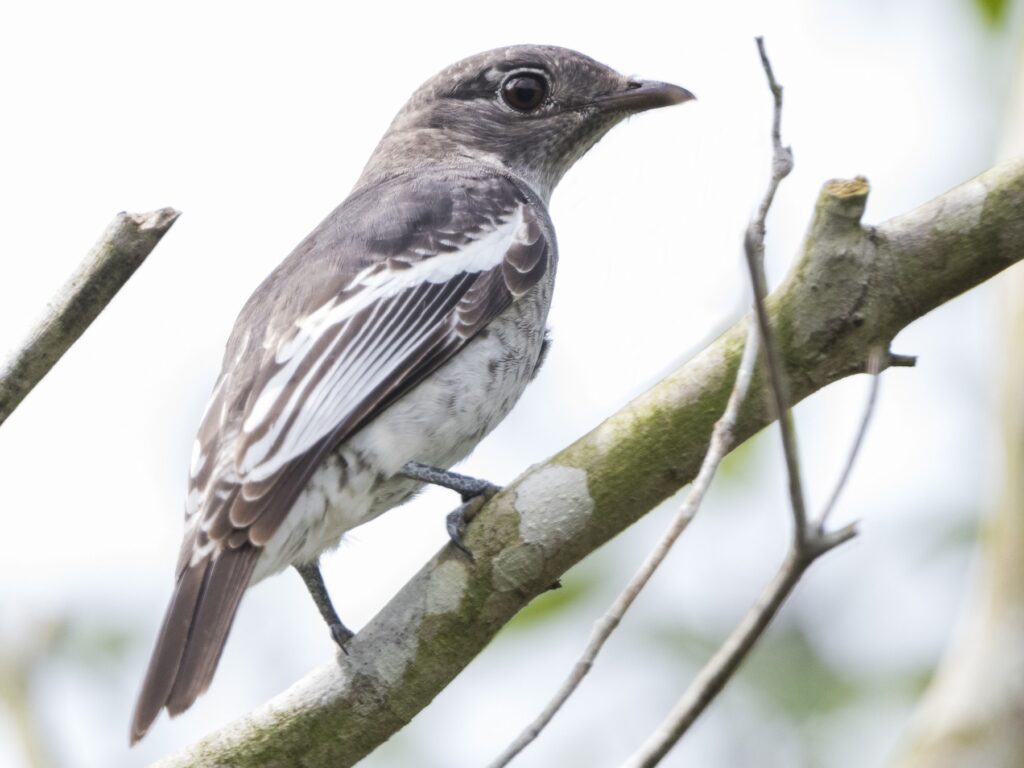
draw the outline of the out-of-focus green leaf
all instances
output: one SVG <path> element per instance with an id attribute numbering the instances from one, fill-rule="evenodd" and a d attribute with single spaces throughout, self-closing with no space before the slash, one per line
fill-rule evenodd
<path id="1" fill-rule="evenodd" d="M 132 634 L 121 626 L 109 625 L 97 625 L 70 621 L 63 624 L 54 639 L 53 654 L 88 667 L 97 664 L 120 660 L 133 640 Z"/>
<path id="2" fill-rule="evenodd" d="M 972 551 L 986 535 L 982 513 L 974 511 L 967 515 L 957 510 L 937 510 L 935 518 L 938 522 L 932 529 L 923 531 L 920 536 L 919 548 L 913 556 L 923 561 L 929 561 L 951 555 L 960 555 Z"/>
<path id="3" fill-rule="evenodd" d="M 765 435 L 769 433 L 768 429 L 739 445 L 723 459 L 716 474 L 716 481 L 726 486 L 750 480 L 756 465 L 764 455 Z"/>
<path id="4" fill-rule="evenodd" d="M 1011 0 L 973 0 L 975 6 L 987 23 L 995 27 L 1000 27 L 1004 26 L 1008 18 L 1011 5 Z"/>
<path id="5" fill-rule="evenodd" d="M 896 672 L 888 671 L 883 677 L 859 676 L 841 669 L 818 652 L 803 627 L 798 622 L 775 625 L 761 640 L 740 670 L 735 682 L 751 691 L 768 704 L 772 710 L 799 725 L 812 716 L 830 713 L 863 701 L 867 701 L 887 695 L 916 699 L 924 689 L 931 671 L 911 667 Z M 649 636 L 662 648 L 676 652 L 688 664 L 700 668 L 725 639 L 685 626 L 661 626 L 654 627 Z"/>
<path id="6" fill-rule="evenodd" d="M 816 713 L 834 710 L 851 704 L 863 691 L 859 684 L 837 669 L 821 656 L 799 624 L 789 624 L 779 629 L 751 660 L 745 679 L 761 693 L 769 697 L 774 705 L 783 708 L 795 721 Z"/>
<path id="7" fill-rule="evenodd" d="M 668 626 L 660 625 L 652 626 L 647 630 L 647 637 L 662 649 L 668 651 L 689 664 L 700 665 L 711 655 L 720 641 L 709 634 L 698 630 L 691 626 L 679 624 Z"/>

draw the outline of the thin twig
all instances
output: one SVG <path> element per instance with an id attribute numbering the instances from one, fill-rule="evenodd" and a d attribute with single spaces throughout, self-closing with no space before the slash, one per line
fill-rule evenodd
<path id="1" fill-rule="evenodd" d="M 814 526 L 801 538 L 795 537 L 784 561 L 757 601 L 699 672 L 659 727 L 622 768 L 652 768 L 664 758 L 729 681 L 774 618 L 805 572 L 817 558 L 854 537 L 857 526 L 851 524 L 835 531 L 827 532 Z M 874 373 L 870 397 L 854 445 L 835 491 L 819 520 L 822 525 L 846 481 L 860 447 L 874 408 L 880 378 L 869 361 L 869 372 Z M 879 359 L 872 353 L 872 360 Z"/>
<path id="2" fill-rule="evenodd" d="M 624 768 L 649 768 L 661 761 L 719 693 L 735 672 L 753 645 L 769 624 L 800 577 L 800 572 L 791 559 L 787 559 L 741 622 L 699 672 L 663 722 L 636 754 L 625 764 Z"/>
<path id="3" fill-rule="evenodd" d="M 725 411 L 714 427 L 709 446 L 697 475 L 686 498 L 663 535 L 641 566 L 601 619 L 596 622 L 591 636 L 583 652 L 559 690 L 542 711 L 491 764 L 489 768 L 502 768 L 535 739 L 574 692 L 591 669 L 598 654 L 627 611 L 663 561 L 676 541 L 695 516 L 722 460 L 732 447 L 735 440 L 733 431 L 740 408 L 747 394 L 758 354 L 759 331 L 755 318 L 751 315 L 743 352 L 734 383 Z"/>
<path id="4" fill-rule="evenodd" d="M 723 688 L 768 626 L 810 565 L 820 556 L 856 535 L 854 524 L 830 533 L 823 530 L 827 518 L 845 484 L 864 437 L 877 398 L 878 372 L 881 366 L 881 352 L 873 350 L 868 365 L 869 371 L 875 374 L 867 408 L 848 460 L 831 499 L 813 525 L 808 522 L 800 474 L 795 430 L 788 404 L 782 360 L 765 305 L 766 287 L 764 268 L 765 220 L 778 185 L 792 169 L 792 152 L 781 144 L 780 130 L 783 88 L 776 81 L 760 36 L 757 45 L 774 101 L 772 136 L 773 144 L 772 174 L 767 193 L 747 231 L 745 247 L 768 375 L 768 382 L 779 418 L 788 475 L 794 534 L 785 560 L 758 600 L 698 674 L 662 723 L 625 765 L 629 768 L 651 768 L 663 759 Z"/>
<path id="5" fill-rule="evenodd" d="M 818 534 L 824 533 L 828 518 L 835 507 L 842 492 L 851 474 L 853 466 L 858 456 L 866 434 L 868 425 L 873 415 L 877 400 L 880 382 L 880 375 L 886 355 L 884 348 L 876 347 L 871 350 L 868 361 L 866 372 L 872 376 L 868 399 L 859 426 L 858 430 L 843 469 L 830 497 L 813 525 Z"/>
<path id="6" fill-rule="evenodd" d="M 144 214 L 118 214 L 76 271 L 68 280 L 48 306 L 44 316 L 30 332 L 25 340 L 0 367 L 0 425 L 4 422 L 26 396 L 87 328 L 146 258 L 180 214 L 173 209 L 166 208 Z"/>
<path id="7" fill-rule="evenodd" d="M 769 321 L 765 300 L 768 291 L 764 264 L 765 252 L 766 219 L 776 191 L 781 182 L 793 169 L 793 157 L 791 149 L 783 145 L 781 139 L 781 119 L 783 103 L 783 88 L 776 80 L 764 46 L 763 38 L 757 37 L 756 41 L 761 60 L 774 101 L 771 136 L 773 149 L 772 170 L 768 188 L 755 217 L 748 227 L 744 249 L 755 296 L 755 305 L 769 377 L 770 389 L 778 416 L 789 482 L 789 491 L 794 522 L 794 535 L 801 536 L 806 527 L 806 510 L 801 481 L 795 427 L 789 411 L 789 398 L 784 373 L 785 369 L 776 338 Z"/>

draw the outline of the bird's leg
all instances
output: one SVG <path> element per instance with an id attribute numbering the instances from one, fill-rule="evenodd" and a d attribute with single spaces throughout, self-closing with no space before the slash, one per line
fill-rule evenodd
<path id="1" fill-rule="evenodd" d="M 440 486 L 458 492 L 465 501 L 478 496 L 492 497 L 501 489 L 486 480 L 482 480 L 424 464 L 410 461 L 404 465 L 400 472 L 403 476 L 423 482 Z"/>
<path id="2" fill-rule="evenodd" d="M 483 505 L 502 489 L 488 481 L 470 477 L 446 470 L 415 462 L 409 462 L 403 466 L 399 474 L 412 479 L 440 486 L 458 492 L 462 498 L 462 504 L 447 516 L 446 525 L 449 536 L 455 546 L 472 559 L 473 555 L 465 545 L 462 538 L 467 524 Z"/>
<path id="3" fill-rule="evenodd" d="M 333 639 L 340 648 L 345 652 L 345 645 L 355 635 L 341 621 L 336 612 L 326 588 L 317 560 L 304 565 L 294 564 L 295 569 L 297 570 L 324 620 L 327 624 Z"/>

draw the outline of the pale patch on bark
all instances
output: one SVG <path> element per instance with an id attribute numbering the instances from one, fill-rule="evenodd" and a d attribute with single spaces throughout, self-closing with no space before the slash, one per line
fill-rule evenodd
<path id="1" fill-rule="evenodd" d="M 515 508 L 520 516 L 519 530 L 523 543 L 539 545 L 546 553 L 560 548 L 584 532 L 594 509 L 594 502 L 588 490 L 587 473 L 581 469 L 558 465 L 551 465 L 541 469 L 524 479 L 516 489 Z"/>
<path id="2" fill-rule="evenodd" d="M 542 549 L 537 545 L 527 543 L 508 548 L 502 552 L 494 559 L 492 579 L 492 586 L 499 592 L 506 592 L 514 590 L 527 589 L 543 570 L 544 555 Z"/>
<path id="3" fill-rule="evenodd" d="M 460 561 L 452 559 L 442 562 L 430 575 L 430 587 L 427 592 L 426 615 L 432 615 L 448 613 L 458 610 L 468 585 L 468 576 L 465 565 Z"/>

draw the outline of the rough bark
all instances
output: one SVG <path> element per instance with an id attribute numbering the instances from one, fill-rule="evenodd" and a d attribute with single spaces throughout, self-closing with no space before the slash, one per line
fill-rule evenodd
<path id="1" fill-rule="evenodd" d="M 703 352 L 572 445 L 522 475 L 480 511 L 465 539 L 477 558 L 473 564 L 450 546 L 441 550 L 352 641 L 348 653 L 320 667 L 268 704 L 159 764 L 163 766 L 351 766 L 400 729 L 458 674 L 516 612 L 573 565 L 692 480 L 706 451 L 714 423 L 723 411 L 739 362 L 745 330 L 741 322 Z M 791 398 L 795 403 L 838 379 L 863 371 L 872 347 L 887 348 L 895 334 L 915 319 L 1024 258 L 1024 160 L 995 168 L 912 211 L 874 228 L 860 224 L 869 188 L 863 179 L 827 182 L 819 198 L 806 239 L 790 275 L 767 302 L 788 371 Z M 736 439 L 745 440 L 774 420 L 760 368 L 736 424 Z"/>

